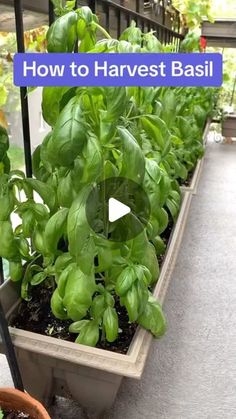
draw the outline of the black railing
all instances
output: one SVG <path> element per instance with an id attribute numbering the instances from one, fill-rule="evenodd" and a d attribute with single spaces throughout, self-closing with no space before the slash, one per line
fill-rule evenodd
<path id="1" fill-rule="evenodd" d="M 90 0 L 89 5 L 94 13 L 98 14 L 101 25 L 105 27 L 112 37 L 118 38 L 123 30 L 130 24 L 132 20 L 136 22 L 137 26 L 141 28 L 143 32 L 153 31 L 161 43 L 174 43 L 176 51 L 178 50 L 180 41 L 184 37 L 179 33 L 180 25 L 179 14 L 176 14 L 176 19 L 170 22 L 169 27 L 138 11 L 140 8 L 140 0 L 136 1 L 136 10 L 128 9 L 120 4 L 115 3 L 109 0 Z M 166 20 L 162 18 L 162 22 Z"/>
<path id="2" fill-rule="evenodd" d="M 159 1 L 161 16 L 161 22 L 159 14 L 156 20 L 145 14 L 144 1 L 138 0 L 120 0 L 124 5 L 115 3 L 109 0 L 82 0 L 76 2 L 77 6 L 87 5 L 98 15 L 100 22 L 114 38 L 118 38 L 123 30 L 130 25 L 131 21 L 135 21 L 138 27 L 144 32 L 153 31 L 161 43 L 173 43 L 176 51 L 179 49 L 179 44 L 183 37 L 180 33 L 180 18 L 179 13 L 176 9 L 172 8 L 173 12 L 172 14 L 166 11 L 164 4 L 165 0 Z M 28 177 L 32 177 L 31 141 L 30 136 L 29 114 L 27 92 L 26 87 L 21 87 L 20 90 L 22 123 L 23 132 L 24 150 L 26 173 Z M 14 0 L 14 4 L 16 28 L 17 52 L 24 52 L 24 37 L 23 14 L 23 4 L 22 0 Z M 49 24 L 53 22 L 55 18 L 53 8 L 53 3 L 49 0 L 47 12 Z M 2 260 L 0 258 L 0 285 L 4 280 Z M 133 10 L 124 6 L 125 1 Z M 168 26 L 166 26 L 167 22 L 167 17 L 169 20 Z"/>

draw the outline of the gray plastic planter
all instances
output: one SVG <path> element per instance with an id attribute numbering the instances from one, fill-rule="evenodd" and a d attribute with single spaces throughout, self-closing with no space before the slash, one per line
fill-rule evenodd
<path id="1" fill-rule="evenodd" d="M 55 338 L 41 335 L 10 327 L 10 331 L 15 347 L 22 375 L 25 388 L 30 394 L 45 404 L 49 404 L 53 395 L 60 395 L 75 399 L 85 408 L 100 412 L 111 407 L 114 401 L 123 377 L 128 377 L 140 379 L 142 375 L 153 338 L 151 334 L 139 326 L 132 341 L 127 355 L 115 353 L 108 351 L 59 340 Z M 177 257 L 189 211 L 192 194 L 186 191 L 183 195 L 182 205 L 179 216 L 171 237 L 159 279 L 154 290 L 154 295 L 162 304 L 170 281 L 172 271 Z M 0 296 L 5 311 L 8 316 L 16 309 L 19 303 L 18 293 L 14 283 L 7 281 L 0 289 Z M 4 351 L 1 343 L 0 350 Z"/>
<path id="2" fill-rule="evenodd" d="M 223 120 L 222 125 L 222 135 L 226 138 L 236 137 L 236 114 L 228 114 L 230 115 L 226 115 L 225 120 Z"/>

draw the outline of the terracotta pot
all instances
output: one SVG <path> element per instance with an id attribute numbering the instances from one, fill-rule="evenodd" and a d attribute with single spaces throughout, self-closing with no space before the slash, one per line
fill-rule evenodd
<path id="1" fill-rule="evenodd" d="M 20 391 L 12 388 L 0 388 L 0 405 L 1 409 L 19 411 L 30 415 L 30 419 L 50 419 L 50 417 L 45 409 L 41 403 L 36 400 L 26 393 Z"/>

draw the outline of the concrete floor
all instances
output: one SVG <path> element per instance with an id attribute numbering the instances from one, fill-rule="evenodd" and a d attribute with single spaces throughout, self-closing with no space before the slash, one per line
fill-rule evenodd
<path id="1" fill-rule="evenodd" d="M 226 145 L 209 143 L 198 193 L 193 199 L 189 218 L 177 263 L 173 275 L 173 279 L 169 288 L 164 308 L 168 321 L 168 332 L 163 339 L 154 343 L 142 380 L 136 381 L 129 379 L 123 381 L 114 409 L 103 418 L 105 419 L 236 419 L 236 237 L 236 145 Z M 56 404 L 50 412 L 53 419 L 79 419 L 84 417 L 78 406 L 74 403 L 57 399 Z M 0 360 L 1 371 L 0 386 L 11 383 L 7 367 L 2 356 Z"/>
<path id="2" fill-rule="evenodd" d="M 14 8 L 11 6 L 3 4 L 0 4 L 0 31 L 3 32 L 15 32 L 15 21 Z M 24 11 L 23 15 L 24 23 L 24 29 L 26 30 L 30 30 L 44 25 L 48 25 L 48 16 L 45 14 L 33 11 L 25 10 Z"/>

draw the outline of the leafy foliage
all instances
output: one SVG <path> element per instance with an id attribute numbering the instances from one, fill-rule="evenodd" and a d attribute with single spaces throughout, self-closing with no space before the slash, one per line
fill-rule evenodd
<path id="1" fill-rule="evenodd" d="M 207 18 L 208 20 L 213 22 L 214 20 L 212 16 L 212 1 L 210 0 L 197 0 L 199 1 L 191 0 L 174 0 L 174 5 L 180 10 L 183 15 L 185 25 L 190 29 L 194 29 L 199 27 L 203 19 L 203 18 Z"/>
<path id="2" fill-rule="evenodd" d="M 130 322 L 136 322 L 152 332 L 157 337 L 165 333 L 166 323 L 160 304 L 149 294 L 159 275 L 159 265 L 157 257 L 165 251 L 165 244 L 161 237 L 171 220 L 176 222 L 181 202 L 179 182 L 184 181 L 203 153 L 202 134 L 205 122 L 213 106 L 212 89 L 154 88 L 131 87 L 127 88 L 52 88 L 44 88 L 42 108 L 44 117 L 53 128 L 33 154 L 34 179 L 28 179 L 19 171 L 0 176 L 0 256 L 9 259 L 12 280 L 21 281 L 21 296 L 26 300 L 30 298 L 30 286 L 36 286 L 45 280 L 53 284 L 54 290 L 51 305 L 54 315 L 60 319 L 71 319 L 70 331 L 77 334 L 76 342 L 88 345 L 95 346 L 100 338 L 112 342 L 117 339 L 119 332 L 119 316 L 117 310 L 117 302 L 126 309 Z M 120 243 L 108 241 L 103 233 L 95 234 L 89 226 L 85 212 L 86 201 L 92 185 L 113 176 L 121 176 L 133 180 L 144 188 L 150 200 L 151 216 L 142 232 L 132 240 Z M 152 33 L 144 34 L 133 24 L 121 36 L 120 40 L 107 39 L 96 42 L 96 30 L 106 33 L 98 24 L 96 16 L 85 6 L 73 12 L 67 1 L 67 9 L 61 9 L 60 1 L 55 1 L 59 16 L 47 33 L 49 51 L 72 51 L 78 36 L 80 51 L 116 52 L 161 51 L 161 45 Z M 15 230 L 11 225 L 10 215 L 14 210 L 22 220 Z M 39 204 L 35 200 L 36 191 L 43 201 Z M 99 225 L 104 222 L 97 215 L 96 221 Z M 28 268 L 21 269 L 25 260 Z M 105 231 L 111 227 L 105 224 Z"/>

